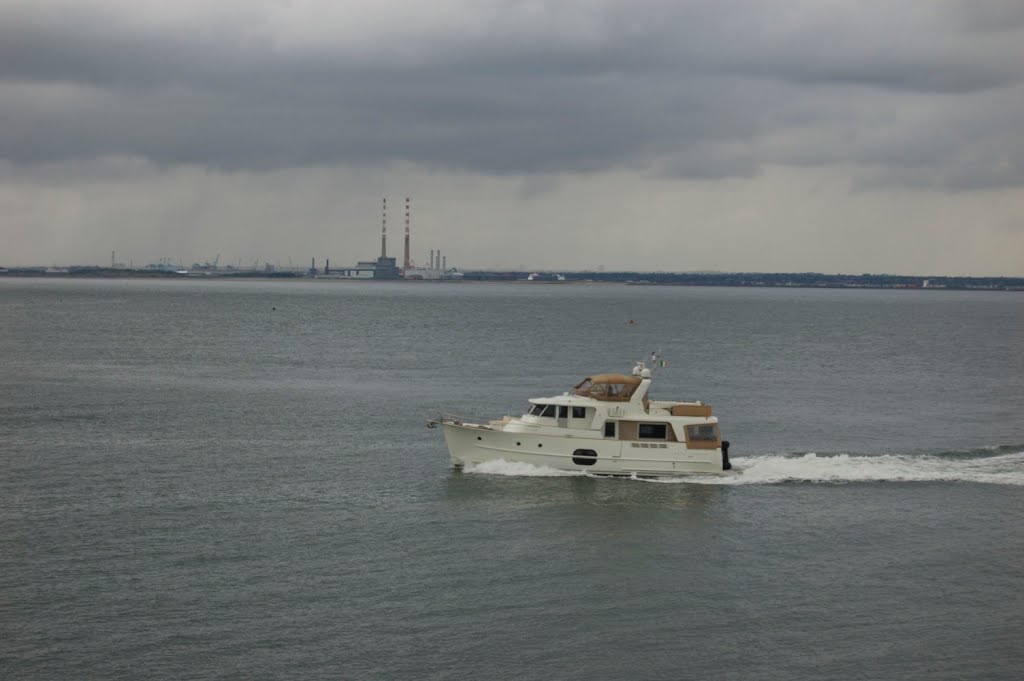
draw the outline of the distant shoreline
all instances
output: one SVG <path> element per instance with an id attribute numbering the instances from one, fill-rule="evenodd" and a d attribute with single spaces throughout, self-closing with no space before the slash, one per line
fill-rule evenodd
<path id="1" fill-rule="evenodd" d="M 895 289 L 912 290 L 1024 291 L 1024 277 L 975 277 L 884 275 L 866 274 L 858 275 L 807 273 L 681 273 L 647 272 L 549 272 L 542 273 L 519 271 L 463 271 L 461 279 L 444 280 L 394 279 L 351 279 L 317 276 L 307 272 L 217 271 L 178 272 L 174 271 L 90 267 L 44 268 L 25 267 L 21 268 L 0 268 L 0 278 L 84 279 L 162 279 L 200 281 L 244 280 L 251 281 L 317 281 L 327 283 L 380 282 L 385 281 L 414 284 L 459 283 L 508 283 L 561 285 L 589 283 L 652 286 L 685 286 L 759 288 Z"/>

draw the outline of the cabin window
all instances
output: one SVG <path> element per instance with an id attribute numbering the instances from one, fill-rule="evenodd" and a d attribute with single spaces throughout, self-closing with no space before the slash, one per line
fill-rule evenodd
<path id="1" fill-rule="evenodd" d="M 549 417 L 554 418 L 556 413 L 556 405 L 545 405 L 543 410 L 540 416 L 545 417 Z"/>
<path id="2" fill-rule="evenodd" d="M 698 424 L 686 426 L 686 436 L 689 441 L 706 442 L 717 442 L 719 436 L 717 427 L 713 424 Z"/>
<path id="3" fill-rule="evenodd" d="M 604 425 L 604 437 L 616 437 L 616 423 L 613 421 L 606 421 Z"/>
<path id="4" fill-rule="evenodd" d="M 595 450 L 581 449 L 573 451 L 572 459 L 574 464 L 587 466 L 592 465 L 596 462 L 597 454 Z"/>
<path id="5" fill-rule="evenodd" d="M 666 433 L 667 429 L 666 424 L 646 423 L 640 423 L 638 426 L 638 439 L 657 439 L 662 440 L 666 439 Z"/>
<path id="6" fill-rule="evenodd" d="M 528 413 L 534 416 L 540 416 L 543 410 L 543 405 L 532 405 Z"/>
<path id="7" fill-rule="evenodd" d="M 720 434 L 716 423 L 708 423 L 706 424 L 700 424 L 686 425 L 685 431 L 688 449 L 717 449 L 721 444 Z"/>
<path id="8" fill-rule="evenodd" d="M 558 406 L 558 418 L 563 419 L 568 418 L 568 406 Z"/>
<path id="9" fill-rule="evenodd" d="M 585 407 L 574 406 L 572 409 L 572 418 L 585 418 Z"/>

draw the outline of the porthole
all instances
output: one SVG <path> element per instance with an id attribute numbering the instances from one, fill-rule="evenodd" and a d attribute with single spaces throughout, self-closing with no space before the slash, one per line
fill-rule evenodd
<path id="1" fill-rule="evenodd" d="M 482 441 L 482 437 L 481 436 L 477 436 L 477 440 L 480 441 Z"/>
<path id="2" fill-rule="evenodd" d="M 595 450 L 582 449 L 574 450 L 572 457 L 573 463 L 578 465 L 589 466 L 594 464 L 597 459 L 597 454 Z"/>

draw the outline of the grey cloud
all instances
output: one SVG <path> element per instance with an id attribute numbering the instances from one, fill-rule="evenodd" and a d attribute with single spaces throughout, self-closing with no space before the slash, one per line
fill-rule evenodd
<path id="1" fill-rule="evenodd" d="M 519 185 L 517 195 L 523 199 L 534 199 L 552 194 L 558 189 L 560 183 L 557 177 L 538 174 L 526 175 Z"/>
<path id="2" fill-rule="evenodd" d="M 0 157 L 18 165 L 107 156 L 141 157 L 162 164 L 200 164 L 233 171 L 319 165 L 376 165 L 401 162 L 495 174 L 586 172 L 626 166 L 699 179 L 756 175 L 765 164 L 856 164 L 896 185 L 971 188 L 1024 185 L 1014 130 L 1024 111 L 1018 92 L 1024 53 L 1024 21 L 1016 3 L 983 2 L 709 2 L 548 4 L 532 26 L 515 14 L 524 3 L 486 4 L 472 31 L 430 27 L 392 41 L 386 31 L 377 40 L 284 42 L 264 16 L 238 8 L 186 18 L 169 27 L 109 11 L 73 9 L 58 13 L 0 7 Z M 936 186 L 921 177 L 946 177 Z"/>
<path id="3" fill-rule="evenodd" d="M 725 178 L 752 177 L 760 172 L 760 163 L 757 154 L 746 145 L 728 144 L 702 144 L 690 149 L 666 156 L 659 161 L 658 171 L 662 174 L 696 180 L 716 180 Z"/>
<path id="4" fill-rule="evenodd" d="M 1000 33 L 1017 31 L 1024 27 L 1024 4 L 1013 0 L 975 0 L 971 2 L 962 2 L 955 0 L 943 0 L 951 22 L 956 26 L 965 30 L 983 33 Z"/>

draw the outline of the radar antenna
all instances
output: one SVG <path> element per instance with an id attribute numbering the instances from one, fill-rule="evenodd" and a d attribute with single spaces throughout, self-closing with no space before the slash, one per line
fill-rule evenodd
<path id="1" fill-rule="evenodd" d="M 642 375 L 646 370 L 652 376 L 660 368 L 667 367 L 667 362 L 662 358 L 660 349 L 651 353 L 650 357 L 645 362 L 644 360 L 638 361 L 633 369 L 633 375 Z"/>

